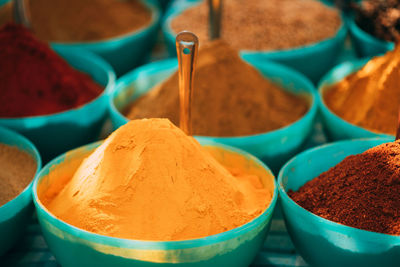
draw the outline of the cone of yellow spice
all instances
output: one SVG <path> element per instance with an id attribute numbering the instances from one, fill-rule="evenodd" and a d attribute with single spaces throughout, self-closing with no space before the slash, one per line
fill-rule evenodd
<path id="1" fill-rule="evenodd" d="M 247 223 L 262 213 L 270 203 L 274 189 L 262 184 L 259 177 L 238 169 L 230 170 L 224 167 L 203 147 L 192 137 L 188 136 L 166 119 L 146 119 L 131 121 L 114 132 L 90 155 L 82 163 L 73 176 L 64 186 L 56 185 L 40 194 L 40 199 L 50 212 L 60 219 L 81 229 L 107 236 L 139 240 L 167 241 L 199 238 L 227 231 Z M 56 193 L 54 188 L 62 189 Z"/>
<path id="2" fill-rule="evenodd" d="M 372 58 L 366 65 L 356 72 L 349 75 L 339 82 L 332 85 L 324 91 L 323 97 L 326 105 L 337 115 L 346 121 L 374 132 L 395 135 L 397 122 L 398 111 L 400 104 L 400 47 L 398 44 L 394 50 L 387 52 L 385 55 Z"/>

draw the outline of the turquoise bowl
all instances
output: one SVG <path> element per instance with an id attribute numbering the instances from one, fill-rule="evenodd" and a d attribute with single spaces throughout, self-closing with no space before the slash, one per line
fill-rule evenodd
<path id="1" fill-rule="evenodd" d="M 170 266 L 247 266 L 251 263 L 262 246 L 268 232 L 278 193 L 275 179 L 268 167 L 251 155 L 234 148 L 218 145 L 212 142 L 201 140 L 202 145 L 209 147 L 221 161 L 228 160 L 229 155 L 241 156 L 243 161 L 240 163 L 259 173 L 263 180 L 265 185 L 269 184 L 273 195 L 270 205 L 262 214 L 246 224 L 232 230 L 203 238 L 179 241 L 144 241 L 123 239 L 104 236 L 85 231 L 61 221 L 51 214 L 41 202 L 38 196 L 38 190 L 43 193 L 53 181 L 58 179 L 56 175 L 46 176 L 49 172 L 57 170 L 63 174 L 58 177 L 72 176 L 84 157 L 93 151 L 101 143 L 99 142 L 76 149 L 58 157 L 46 165 L 35 180 L 33 187 L 34 202 L 44 237 L 50 249 L 60 264 L 65 267 L 72 266 L 154 266 L 162 264 Z"/>
<path id="2" fill-rule="evenodd" d="M 336 165 L 347 156 L 361 153 L 370 148 L 386 142 L 394 141 L 394 138 L 374 138 L 343 141 L 321 146 L 304 152 L 295 157 L 286 164 L 279 173 L 278 184 L 281 203 L 287 228 L 296 249 L 309 264 L 316 266 L 398 266 L 400 257 L 400 236 L 387 235 L 354 228 L 330 221 L 316 215 L 304 209 L 292 200 L 287 194 L 288 190 L 297 190 L 308 181 L 313 179 L 323 172 Z"/>
<path id="3" fill-rule="evenodd" d="M 62 112 L 48 115 L 16 118 L 0 118 L 0 126 L 4 126 L 12 129 L 28 137 L 37 147 L 41 154 L 43 161 L 46 162 L 56 156 L 72 148 L 94 141 L 98 136 L 107 114 L 110 94 L 114 87 L 115 81 L 115 75 L 110 65 L 94 54 L 82 50 L 72 49 L 58 49 L 55 51 L 61 56 L 73 67 L 81 71 L 89 74 L 94 80 L 105 88 L 103 93 L 93 100 L 80 107 Z"/>
<path id="4" fill-rule="evenodd" d="M 361 60 L 344 62 L 335 67 L 322 78 L 319 84 L 318 89 L 319 96 L 318 96 L 320 112 L 322 116 L 322 121 L 327 135 L 330 140 L 355 139 L 361 138 L 380 137 L 390 137 L 390 135 L 371 131 L 346 121 L 331 111 L 324 101 L 324 95 L 329 86 L 334 84 L 340 81 L 350 74 L 362 68 L 370 59 L 363 59 Z"/>
<path id="5" fill-rule="evenodd" d="M 109 39 L 103 41 L 83 42 L 79 43 L 75 42 L 61 43 L 51 43 L 56 48 L 76 48 L 88 50 L 100 56 L 108 62 L 114 69 L 117 75 L 121 75 L 130 70 L 142 64 L 148 60 L 157 35 L 157 30 L 158 30 L 161 17 L 161 13 L 158 1 L 156 0 L 141 0 L 145 5 L 151 9 L 152 15 L 152 20 L 150 24 L 144 28 L 125 35 Z"/>
<path id="6" fill-rule="evenodd" d="M 32 176 L 32 181 L 20 194 L 10 201 L 0 207 L 0 257 L 7 251 L 16 244 L 18 240 L 22 237 L 24 230 L 31 219 L 33 213 L 32 196 L 31 192 L 34 178 Z M 15 132 L 2 127 L 0 127 L 0 143 L 16 147 L 27 153 L 33 157 L 37 165 L 35 176 L 36 176 L 41 168 L 41 159 L 39 153 L 33 144 L 26 138 Z"/>
<path id="7" fill-rule="evenodd" d="M 366 32 L 359 27 L 354 20 L 354 16 L 350 15 L 346 19 L 346 23 L 348 26 L 353 44 L 358 55 L 362 57 L 369 57 L 379 55 L 394 49 L 394 43 L 379 39 Z"/>
<path id="8" fill-rule="evenodd" d="M 347 35 L 347 28 L 343 22 L 335 36 L 329 39 L 313 44 L 291 49 L 270 51 L 250 51 L 242 50 L 241 54 L 244 59 L 250 62 L 261 63 L 273 61 L 286 65 L 298 71 L 306 76 L 311 80 L 316 83 L 329 69 L 333 67 L 336 60 L 342 50 L 345 39 Z M 162 27 L 164 36 L 166 40 L 169 53 L 172 56 L 176 56 L 175 39 L 176 33 L 173 32 L 171 28 L 171 21 L 189 7 L 199 4 L 203 0 L 185 0 L 178 3 L 180 5 L 171 5 L 166 14 L 166 18 Z"/>
<path id="9" fill-rule="evenodd" d="M 286 90 L 296 93 L 306 95 L 310 101 L 310 107 L 308 112 L 301 118 L 295 122 L 285 127 L 266 133 L 253 135 L 234 137 L 203 137 L 209 140 L 240 148 L 250 153 L 263 160 L 276 173 L 285 162 L 299 151 L 302 145 L 311 132 L 317 109 L 317 100 L 316 91 L 310 81 L 302 75 L 293 70 L 273 62 L 251 62 L 250 64 L 260 71 L 263 75 Z M 154 86 L 167 78 L 177 70 L 177 62 L 174 58 L 149 64 L 141 67 L 121 77 L 117 82 L 116 88 L 110 100 L 110 114 L 114 130 L 129 121 L 121 112 L 126 107 L 140 96 L 147 92 Z"/>

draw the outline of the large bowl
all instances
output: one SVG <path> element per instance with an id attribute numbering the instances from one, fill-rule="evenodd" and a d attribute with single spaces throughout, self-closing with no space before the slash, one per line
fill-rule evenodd
<path id="1" fill-rule="evenodd" d="M 102 94 L 93 100 L 82 106 L 62 112 L 48 115 L 16 118 L 0 118 L 0 125 L 14 130 L 28 137 L 37 147 L 41 154 L 42 158 L 45 162 L 62 153 L 75 147 L 94 141 L 98 136 L 107 114 L 109 98 L 115 83 L 115 75 L 110 65 L 97 56 L 89 52 L 75 49 L 55 49 L 57 53 L 61 56 L 73 67 L 83 72 L 87 73 L 98 83 L 105 88 Z"/>
<path id="2" fill-rule="evenodd" d="M 318 87 L 320 105 L 319 105 L 322 116 L 322 120 L 324 127 L 327 131 L 328 138 L 331 140 L 354 139 L 376 137 L 388 137 L 391 135 L 376 132 L 369 130 L 348 122 L 331 111 L 324 101 L 324 95 L 329 86 L 339 82 L 347 76 L 363 67 L 370 59 L 361 59 L 363 60 L 350 61 L 342 63 L 335 67 L 322 78 Z"/>
<path id="3" fill-rule="evenodd" d="M 317 109 L 316 91 L 310 81 L 302 75 L 286 67 L 273 62 L 252 62 L 251 64 L 261 72 L 265 78 L 266 77 L 286 90 L 294 93 L 306 95 L 310 101 L 310 107 L 307 113 L 301 118 L 295 122 L 285 127 L 267 133 L 235 137 L 203 137 L 216 142 L 237 147 L 250 153 L 263 160 L 275 173 L 291 157 L 297 153 L 311 132 Z M 149 64 L 141 67 L 127 74 L 117 81 L 116 89 L 110 100 L 110 114 L 114 130 L 129 121 L 121 112 L 126 107 L 140 96 L 149 91 L 152 87 L 161 82 L 177 70 L 177 62 L 174 58 Z"/>
<path id="4" fill-rule="evenodd" d="M 241 54 L 243 58 L 250 62 L 267 62 L 271 60 L 288 66 L 302 73 L 316 83 L 335 63 L 337 58 L 342 50 L 347 33 L 347 28 L 343 22 L 335 36 L 331 38 L 313 44 L 291 49 L 284 50 L 264 51 L 254 51 L 242 50 Z M 185 0 L 179 2 L 179 5 L 175 4 L 170 7 L 166 14 L 166 18 L 162 27 L 164 36 L 166 40 L 169 53 L 172 56 L 176 56 L 175 39 L 176 33 L 174 33 L 171 27 L 172 20 L 188 8 L 199 4 L 203 0 Z"/>
<path id="5" fill-rule="evenodd" d="M 152 11 L 152 19 L 149 25 L 141 29 L 125 35 L 101 41 L 85 42 L 65 42 L 67 43 L 55 42 L 51 44 L 57 48 L 74 48 L 85 49 L 99 55 L 112 65 L 117 75 L 121 75 L 130 70 L 142 64 L 147 61 L 156 38 L 161 16 L 159 4 L 157 0 L 140 0 Z"/>
<path id="6" fill-rule="evenodd" d="M 264 164 L 251 155 L 233 148 L 218 145 L 204 140 L 200 142 L 206 146 L 218 161 L 231 167 L 242 168 L 248 172 L 259 176 L 267 188 L 271 188 L 273 198 L 267 209 L 260 215 L 244 225 L 226 232 L 202 238 L 180 241 L 169 241 L 163 242 L 130 240 L 104 236 L 85 231 L 59 220 L 47 210 L 40 200 L 40 192 L 44 192 L 53 183 L 70 175 L 71 177 L 85 156 L 92 152 L 100 143 L 96 143 L 73 150 L 55 159 L 44 167 L 35 181 L 33 187 L 34 201 L 43 234 L 48 245 L 59 263 L 63 266 L 152 266 L 160 264 L 178 266 L 248 266 L 252 261 L 263 244 L 268 231 L 272 215 L 277 199 L 277 189 L 274 176 Z M 50 171 L 56 174 L 48 175 Z M 57 177 L 57 173 L 64 174 Z M 231 160 L 232 156 L 235 160 Z"/>
<path id="7" fill-rule="evenodd" d="M 32 196 L 31 192 L 34 178 L 32 176 L 32 181 L 20 194 L 10 201 L 0 207 L 0 257 L 15 244 L 20 239 L 24 232 L 25 228 L 29 222 L 33 213 Z M 33 144 L 29 140 L 13 131 L 0 127 L 0 143 L 16 147 L 27 153 L 33 157 L 37 165 L 35 176 L 41 168 L 41 159 L 39 153 Z"/>
<path id="8" fill-rule="evenodd" d="M 362 57 L 369 57 L 378 55 L 383 54 L 388 51 L 394 49 L 394 43 L 379 39 L 364 31 L 357 25 L 355 21 L 354 16 L 350 15 L 346 18 L 346 22 L 348 26 L 353 44 L 358 55 Z"/>
<path id="9" fill-rule="evenodd" d="M 323 172 L 336 165 L 347 156 L 361 153 L 370 148 L 386 142 L 393 141 L 394 139 L 375 138 L 371 139 L 344 141 L 322 146 L 303 152 L 288 162 L 279 173 L 278 184 L 281 203 L 287 228 L 296 249 L 307 262 L 314 266 L 398 266 L 400 257 L 400 236 L 396 236 L 372 232 L 347 226 L 324 219 L 302 208 L 287 195 L 288 190 L 297 190 L 308 181 L 313 179 Z"/>

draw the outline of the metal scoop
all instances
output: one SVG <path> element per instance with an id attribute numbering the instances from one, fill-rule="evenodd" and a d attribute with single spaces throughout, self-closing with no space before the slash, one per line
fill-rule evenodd
<path id="1" fill-rule="evenodd" d="M 29 13 L 27 9 L 26 0 L 14 0 L 13 3 L 13 13 L 14 21 L 19 24 L 21 24 L 28 28 L 31 28 L 30 18 Z"/>
<path id="2" fill-rule="evenodd" d="M 180 108 L 180 128 L 188 135 L 192 135 L 191 108 L 191 104 L 193 96 L 193 86 L 195 67 L 198 49 L 199 42 L 197 36 L 191 32 L 183 31 L 178 34 L 176 38 L 176 46 L 178 58 L 179 70 L 179 86 Z"/>
<path id="3" fill-rule="evenodd" d="M 209 35 L 211 40 L 218 39 L 220 38 L 221 30 L 222 9 L 222 1 L 224 0 L 208 0 L 209 10 Z"/>

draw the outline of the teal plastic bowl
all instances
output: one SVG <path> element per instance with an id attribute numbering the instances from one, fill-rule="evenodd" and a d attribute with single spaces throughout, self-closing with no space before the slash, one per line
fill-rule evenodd
<path id="1" fill-rule="evenodd" d="M 317 109 L 316 91 L 310 81 L 302 75 L 293 70 L 273 62 L 250 62 L 257 69 L 267 78 L 291 92 L 307 95 L 310 101 L 310 107 L 307 113 L 301 118 L 295 122 L 287 126 L 271 132 L 261 134 L 235 137 L 203 137 L 209 140 L 240 148 L 250 153 L 263 160 L 276 174 L 279 169 L 288 159 L 296 154 L 311 132 Z M 140 96 L 147 92 L 154 86 L 164 80 L 177 70 L 177 62 L 174 58 L 149 64 L 141 67 L 121 77 L 117 82 L 116 88 L 110 100 L 110 114 L 114 130 L 129 121 L 121 112 L 126 107 Z"/>
<path id="2" fill-rule="evenodd" d="M 213 147 L 218 159 L 225 160 L 231 153 L 243 155 L 243 166 L 253 166 L 263 177 L 264 184 L 273 185 L 273 195 L 271 203 L 263 213 L 248 223 L 232 230 L 203 238 L 180 241 L 169 241 L 165 242 L 129 240 L 104 236 L 85 231 L 68 224 L 56 218 L 43 205 L 38 196 L 38 191 L 43 192 L 57 179 L 56 175 L 46 176 L 49 172 L 57 170 L 64 175 L 60 175 L 61 179 L 70 173 L 71 177 L 83 158 L 99 146 L 100 142 L 82 147 L 69 152 L 55 159 L 46 165 L 35 180 L 33 187 L 34 202 L 44 237 L 50 249 L 60 264 L 65 267 L 74 266 L 155 266 L 160 264 L 178 266 L 248 266 L 252 261 L 263 244 L 267 234 L 278 194 L 275 179 L 268 167 L 254 157 L 237 149 L 214 144 L 210 141 L 199 141 L 204 145 Z"/>
<path id="3" fill-rule="evenodd" d="M 148 60 L 152 48 L 155 42 L 160 21 L 161 15 L 159 4 L 157 0 L 141 0 L 145 5 L 151 9 L 152 15 L 152 20 L 150 24 L 144 28 L 125 35 L 101 41 L 85 42 L 78 43 L 74 42 L 64 43 L 52 43 L 53 46 L 57 48 L 76 48 L 88 50 L 100 56 L 108 62 L 114 69 L 117 75 L 119 76 L 132 69 L 142 64 Z"/>
<path id="4" fill-rule="evenodd" d="M 296 203 L 287 195 L 287 191 L 291 189 L 295 191 L 307 182 L 336 165 L 347 156 L 361 153 L 370 148 L 386 142 L 391 142 L 395 139 L 375 138 L 343 141 L 322 146 L 303 152 L 288 162 L 279 173 L 278 184 L 281 203 L 287 228 L 296 249 L 307 262 L 314 266 L 398 266 L 400 257 L 400 236 L 387 235 L 354 228 L 330 221 L 316 215 L 304 209 Z"/>
<path id="5" fill-rule="evenodd" d="M 271 60 L 288 66 L 298 71 L 306 76 L 316 83 L 329 69 L 333 67 L 336 60 L 342 50 L 345 39 L 347 35 L 347 29 L 344 22 L 342 24 L 335 36 L 329 39 L 313 44 L 291 49 L 270 51 L 250 51 L 242 50 L 241 54 L 243 58 L 250 62 L 259 63 L 268 62 Z M 166 14 L 166 18 L 162 27 L 170 56 L 176 56 L 175 39 L 176 33 L 172 32 L 171 24 L 172 20 L 186 9 L 198 4 L 203 0 L 184 0 L 170 7 Z"/>
<path id="6" fill-rule="evenodd" d="M 369 57 L 379 55 L 394 49 L 394 43 L 379 39 L 366 32 L 359 27 L 356 23 L 354 17 L 354 16 L 350 15 L 346 18 L 346 22 L 348 26 L 353 44 L 358 55 L 362 57 Z"/>
<path id="7" fill-rule="evenodd" d="M 363 59 L 361 60 L 344 62 L 335 67 L 322 78 L 319 84 L 318 89 L 319 96 L 318 97 L 320 104 L 319 106 L 323 124 L 327 135 L 330 140 L 355 139 L 361 138 L 382 137 L 390 137 L 390 135 L 371 131 L 346 121 L 331 111 L 327 105 L 326 105 L 323 97 L 327 89 L 329 89 L 329 85 L 332 85 L 340 81 L 350 74 L 362 68 L 370 59 Z"/>
<path id="8" fill-rule="evenodd" d="M 32 181 L 20 194 L 10 201 L 0 207 L 0 257 L 12 247 L 13 247 L 22 236 L 26 227 L 30 220 L 33 213 L 32 196 L 31 192 L 34 178 L 32 176 Z M 33 144 L 29 140 L 15 132 L 2 127 L 0 127 L 0 143 L 16 147 L 27 153 L 33 157 L 37 165 L 35 176 L 36 176 L 41 168 L 41 159 L 39 153 Z"/>
<path id="9" fill-rule="evenodd" d="M 94 80 L 105 88 L 103 93 L 93 100 L 80 107 L 62 112 L 48 115 L 16 118 L 0 118 L 0 125 L 14 130 L 29 138 L 37 147 L 41 154 L 43 161 L 46 162 L 56 156 L 75 147 L 92 142 L 97 138 L 107 114 L 109 98 L 115 84 L 115 75 L 110 65 L 94 54 L 82 50 L 72 49 L 65 49 L 56 48 L 56 52 L 61 56 L 72 66 L 77 69 L 90 75 Z"/>

